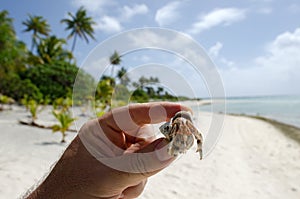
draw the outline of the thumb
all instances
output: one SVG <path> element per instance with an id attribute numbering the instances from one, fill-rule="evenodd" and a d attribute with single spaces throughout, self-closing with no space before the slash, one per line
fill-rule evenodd
<path id="1" fill-rule="evenodd" d="M 152 176 L 166 167 L 170 164 L 171 164 L 173 160 L 175 160 L 176 159 L 172 156 L 168 154 L 167 150 L 169 143 L 165 138 L 159 138 L 134 153 L 135 159 L 136 161 L 133 162 L 133 166 L 138 169 L 140 174 L 148 176 Z"/>
<path id="2" fill-rule="evenodd" d="M 160 171 L 169 165 L 175 158 L 169 155 L 167 151 L 168 146 L 169 142 L 164 138 L 160 138 L 155 140 L 141 149 L 138 150 L 133 153 L 124 153 L 123 155 L 110 158 L 101 158 L 100 161 L 110 167 L 120 171 L 133 174 L 132 176 L 136 176 L 138 178 L 135 180 L 141 180 L 145 178 L 153 175 Z"/>

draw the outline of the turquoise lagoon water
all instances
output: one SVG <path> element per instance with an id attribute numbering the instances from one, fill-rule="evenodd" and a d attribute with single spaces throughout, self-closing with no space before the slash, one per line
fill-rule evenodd
<path id="1" fill-rule="evenodd" d="M 226 113 L 241 114 L 252 115 L 256 116 L 257 115 L 276 120 L 285 123 L 300 127 L 300 96 L 266 96 L 262 97 L 234 97 L 226 99 Z M 207 111 L 211 112 L 212 106 L 210 105 L 205 105 L 197 108 L 203 111 Z M 216 103 L 216 108 L 218 111 L 218 106 Z"/>

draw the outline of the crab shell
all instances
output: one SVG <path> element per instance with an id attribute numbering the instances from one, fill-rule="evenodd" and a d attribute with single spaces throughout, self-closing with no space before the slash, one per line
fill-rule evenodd
<path id="1" fill-rule="evenodd" d="M 174 117 L 171 120 L 171 121 L 164 124 L 160 127 L 160 130 L 170 142 L 168 149 L 168 153 L 173 156 L 176 156 L 181 153 L 185 153 L 188 149 L 190 149 L 193 144 L 194 140 L 194 136 L 196 138 L 198 147 L 197 151 L 200 155 L 200 159 L 202 159 L 202 136 L 201 134 L 193 124 L 192 122 L 192 118 L 190 113 L 183 111 L 179 111 L 181 112 L 176 113 Z"/>

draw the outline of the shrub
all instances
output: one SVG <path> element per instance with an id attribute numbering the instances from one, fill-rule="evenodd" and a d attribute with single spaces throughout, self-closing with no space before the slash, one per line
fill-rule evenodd
<path id="1" fill-rule="evenodd" d="M 29 68 L 22 76 L 31 80 L 31 82 L 37 86 L 42 94 L 46 96 L 46 95 L 50 96 L 50 100 L 53 101 L 58 98 L 62 97 L 64 98 L 71 93 L 73 84 L 78 70 L 76 66 L 74 65 L 63 62 L 56 62 L 58 63 L 51 64 L 39 65 Z"/>
<path id="2" fill-rule="evenodd" d="M 16 100 L 16 101 L 20 101 L 26 94 L 29 98 L 40 101 L 43 97 L 43 96 L 39 89 L 28 79 L 26 79 L 22 80 L 18 75 L 14 73 L 11 73 L 0 79 L 0 93 L 1 93 L 10 97 Z"/>
<path id="3" fill-rule="evenodd" d="M 137 89 L 132 93 L 131 100 L 132 101 L 141 103 L 143 102 L 147 102 L 149 101 L 149 97 L 145 91 L 141 89 Z"/>
<path id="4" fill-rule="evenodd" d="M 2 95 L 0 92 L 0 110 L 1 112 L 4 108 L 3 105 L 6 104 L 13 104 L 15 101 L 11 98 L 5 95 Z"/>

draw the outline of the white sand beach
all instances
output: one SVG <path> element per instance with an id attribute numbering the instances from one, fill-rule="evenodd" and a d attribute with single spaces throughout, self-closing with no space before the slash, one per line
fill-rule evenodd
<path id="1" fill-rule="evenodd" d="M 260 199 L 300 199 L 300 144 L 286 136 L 270 123 L 256 119 L 238 116 L 226 116 L 222 135 L 213 151 L 200 162 L 195 146 L 186 154 L 179 158 L 165 170 L 150 178 L 144 192 L 139 198 L 143 199 L 162 198 L 183 198 L 229 199 L 238 198 L 251 199 L 255 198 Z M 66 144 L 60 144 L 61 135 L 59 133 L 53 134 L 51 130 L 37 128 L 18 124 L 18 119 L 25 118 L 29 115 L 24 109 L 14 106 L 12 111 L 0 111 L 0 198 L 6 199 L 19 197 L 42 178 L 50 169 L 76 134 L 77 133 L 68 133 Z M 211 114 L 201 112 L 195 115 L 197 119 L 197 126 L 205 132 L 209 126 Z M 49 112 L 45 111 L 39 118 L 47 118 Z"/>

